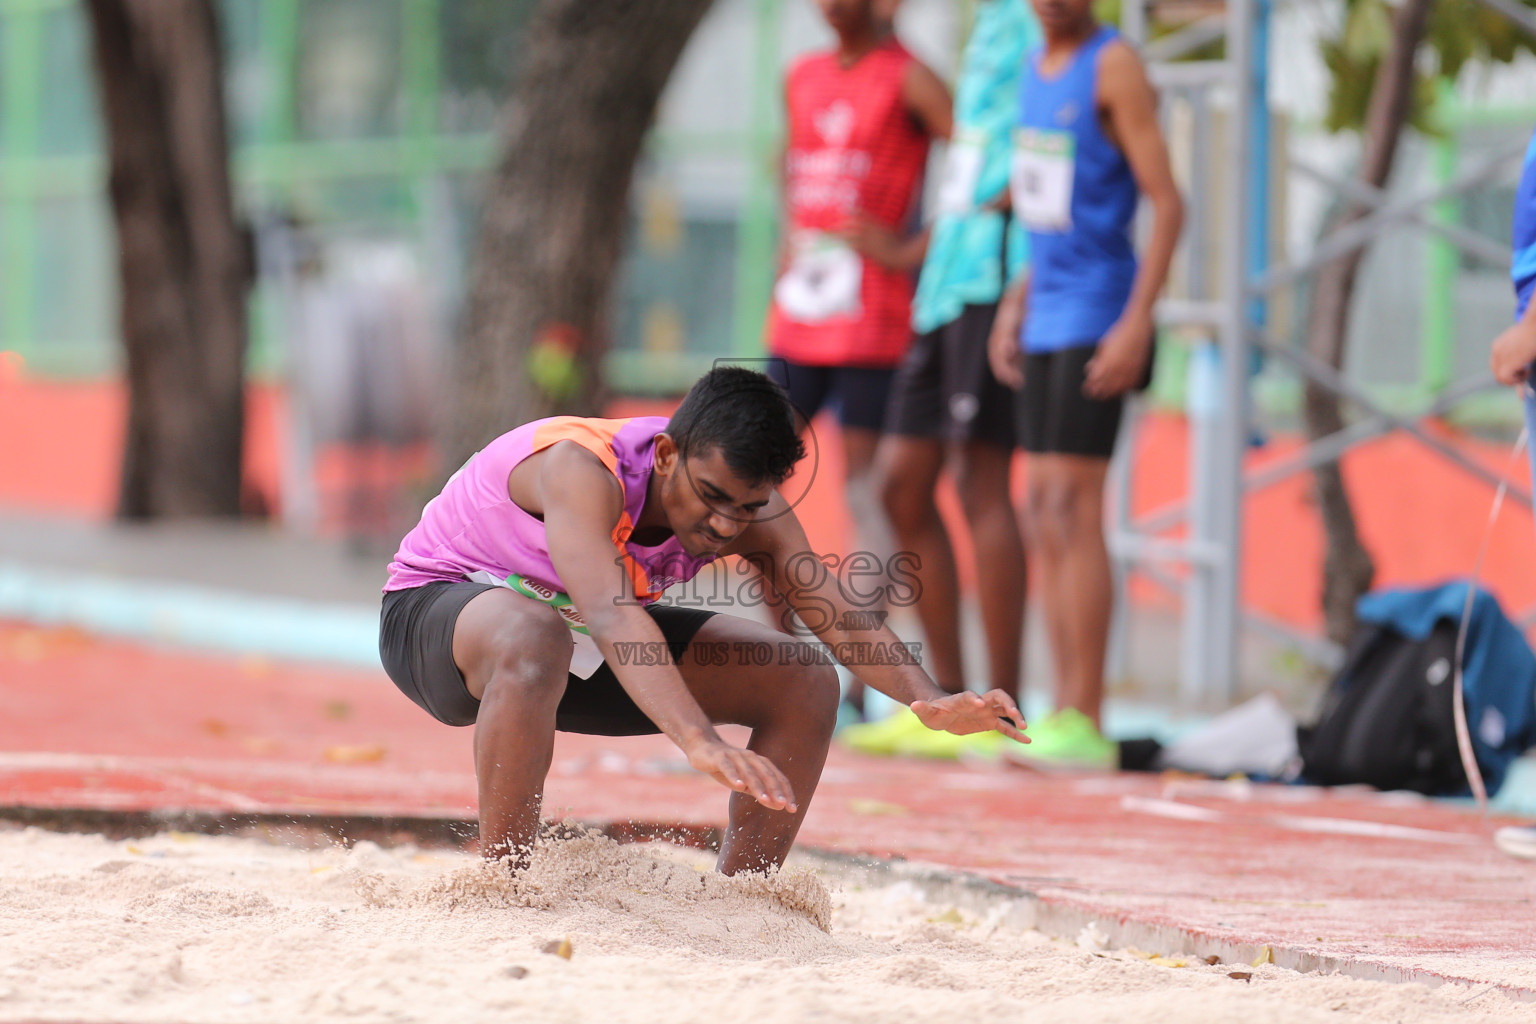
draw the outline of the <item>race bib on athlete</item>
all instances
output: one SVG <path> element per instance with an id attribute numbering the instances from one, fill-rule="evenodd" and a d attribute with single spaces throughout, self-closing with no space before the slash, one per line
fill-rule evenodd
<path id="1" fill-rule="evenodd" d="M 817 323 L 837 317 L 855 316 L 859 313 L 863 263 L 860 256 L 835 236 L 822 233 L 811 233 L 795 243 L 793 254 L 788 266 L 775 285 L 774 297 L 782 312 L 792 320 L 803 323 Z"/>
<path id="2" fill-rule="evenodd" d="M 984 135 L 973 130 L 958 129 L 950 143 L 945 158 L 941 181 L 934 211 L 940 215 L 963 215 L 974 211 L 976 198 L 975 193 L 983 168 L 986 140 Z"/>
<path id="3" fill-rule="evenodd" d="M 1029 230 L 1044 232 L 1063 232 L 1072 228 L 1071 209 L 1075 164 L 1075 137 L 1069 132 L 1022 128 L 1016 130 L 1010 169 L 1010 191 L 1014 215 Z"/>
<path id="4" fill-rule="evenodd" d="M 554 608 L 569 628 L 573 644 L 573 649 L 569 673 L 583 679 L 589 679 L 605 660 L 591 637 L 584 620 L 567 595 L 542 582 L 513 573 L 503 579 L 483 570 L 472 573 L 467 577 L 471 581 L 501 587 Z"/>

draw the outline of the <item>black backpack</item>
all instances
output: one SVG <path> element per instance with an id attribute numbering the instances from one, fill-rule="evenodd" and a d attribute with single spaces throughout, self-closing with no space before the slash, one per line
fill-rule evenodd
<path id="1" fill-rule="evenodd" d="M 1423 640 L 1414 640 L 1386 626 L 1364 623 L 1349 649 L 1344 666 L 1328 688 L 1315 726 L 1298 730 L 1303 780 L 1316 785 L 1367 784 L 1383 790 L 1411 790 L 1430 795 L 1465 793 L 1468 784 L 1455 737 L 1453 670 L 1456 656 L 1457 622 L 1443 618 Z"/>

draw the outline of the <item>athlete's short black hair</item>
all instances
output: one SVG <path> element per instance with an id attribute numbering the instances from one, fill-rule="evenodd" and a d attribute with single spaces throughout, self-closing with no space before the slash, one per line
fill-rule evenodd
<path id="1" fill-rule="evenodd" d="M 728 365 L 713 368 L 695 383 L 673 415 L 666 429 L 684 458 L 702 455 L 714 448 L 719 448 L 729 469 L 739 477 L 754 484 L 769 482 L 776 486 L 788 477 L 797 462 L 807 453 L 800 436 L 798 416 L 784 389 L 768 376 L 745 367 Z"/>

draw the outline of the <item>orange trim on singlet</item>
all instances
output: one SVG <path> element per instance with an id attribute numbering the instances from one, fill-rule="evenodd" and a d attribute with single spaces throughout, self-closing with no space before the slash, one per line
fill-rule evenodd
<path id="1" fill-rule="evenodd" d="M 626 543 L 634 528 L 628 511 L 622 511 L 618 522 L 613 531 L 611 536 L 629 578 L 630 585 L 636 600 L 647 602 L 660 598 L 662 591 L 652 591 L 647 572 L 627 550 Z"/>
<path id="2" fill-rule="evenodd" d="M 604 419 L 567 416 L 548 419 L 535 430 L 529 455 L 535 454 L 562 440 L 570 440 L 596 455 L 620 483 L 622 494 L 625 490 L 623 481 L 618 471 L 618 461 L 612 445 L 615 434 L 629 421 L 621 419 Z"/>
<path id="3" fill-rule="evenodd" d="M 630 421 L 623 419 L 609 419 L 574 417 L 556 417 L 545 422 L 535 430 L 529 455 L 535 454 L 561 441 L 573 441 L 599 458 L 619 483 L 623 500 L 627 502 L 623 478 L 618 469 L 618 461 L 612 442 L 619 429 Z M 610 536 L 626 570 L 634 596 L 641 601 L 649 601 L 661 597 L 661 591 L 652 591 L 648 574 L 627 550 L 626 543 L 635 528 L 628 510 L 621 509 L 621 515 Z"/>

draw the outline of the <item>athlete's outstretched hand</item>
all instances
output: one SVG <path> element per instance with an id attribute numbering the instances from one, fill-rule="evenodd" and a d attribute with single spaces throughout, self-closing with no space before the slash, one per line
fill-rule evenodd
<path id="1" fill-rule="evenodd" d="M 749 796 L 765 807 L 795 814 L 797 807 L 792 789 L 786 778 L 770 760 L 753 752 L 716 739 L 700 741 L 690 749 L 685 750 L 691 767 L 712 777 L 726 787 Z"/>
<path id="2" fill-rule="evenodd" d="M 960 735 L 995 730 L 1010 738 L 1023 743 L 1031 742 L 1023 733 L 1025 726 L 1023 717 L 1012 697 L 1000 689 L 994 689 L 985 694 L 964 692 L 933 700 L 918 700 L 910 703 L 910 709 L 928 728 Z"/>

